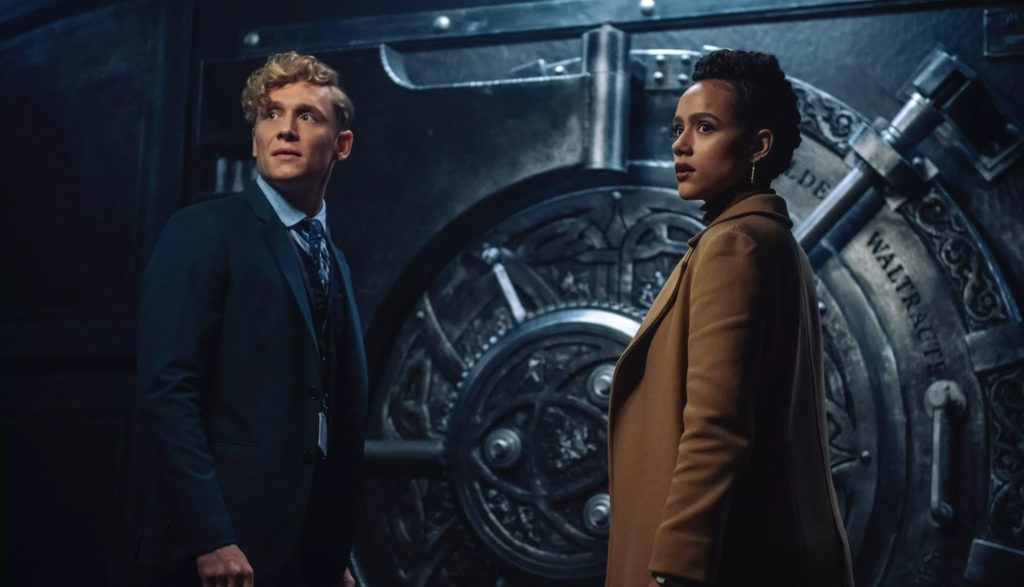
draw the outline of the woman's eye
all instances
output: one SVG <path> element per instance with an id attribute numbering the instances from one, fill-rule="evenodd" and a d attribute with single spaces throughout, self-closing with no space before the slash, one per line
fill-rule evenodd
<path id="1" fill-rule="evenodd" d="M 704 122 L 702 122 L 697 127 L 699 132 L 705 133 L 710 132 L 715 129 L 708 123 Z"/>
<path id="2" fill-rule="evenodd" d="M 671 132 L 671 136 L 674 138 L 678 138 L 682 133 L 683 129 L 679 127 L 674 127 Z"/>

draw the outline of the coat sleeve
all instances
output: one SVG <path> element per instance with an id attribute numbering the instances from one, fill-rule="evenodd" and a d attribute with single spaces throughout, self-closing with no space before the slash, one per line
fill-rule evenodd
<path id="1" fill-rule="evenodd" d="M 656 532 L 650 566 L 651 571 L 703 581 L 715 580 L 714 557 L 720 539 L 719 530 L 728 502 L 731 487 L 753 436 L 753 402 L 749 390 L 751 376 L 755 371 L 763 336 L 763 322 L 759 310 L 764 276 L 758 262 L 758 246 L 752 237 L 735 228 L 704 237 L 691 262 L 693 277 L 688 314 L 687 365 L 683 430 L 678 446 L 677 459 L 661 523 Z"/>
<path id="2" fill-rule="evenodd" d="M 216 474 L 214 463 L 207 441 L 205 420 L 203 416 L 203 395 L 210 392 L 211 368 L 219 342 L 225 296 L 227 272 L 226 256 L 220 234 L 211 218 L 186 209 L 173 216 L 165 226 L 144 274 L 140 308 L 137 389 L 139 429 L 154 461 L 156 493 L 163 501 L 159 506 L 172 530 L 175 551 L 197 555 L 236 542 L 234 530 Z"/>

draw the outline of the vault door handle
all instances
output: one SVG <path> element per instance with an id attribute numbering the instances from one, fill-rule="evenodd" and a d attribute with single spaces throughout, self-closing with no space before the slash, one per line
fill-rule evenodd
<path id="1" fill-rule="evenodd" d="M 953 436 L 952 430 L 955 423 L 965 411 L 966 399 L 960 387 L 956 382 L 948 380 L 939 380 L 932 383 L 925 392 L 926 407 L 932 418 L 932 458 L 930 492 L 930 516 L 937 525 L 945 526 L 951 523 L 955 516 L 955 510 L 952 504 L 954 462 L 952 462 Z"/>

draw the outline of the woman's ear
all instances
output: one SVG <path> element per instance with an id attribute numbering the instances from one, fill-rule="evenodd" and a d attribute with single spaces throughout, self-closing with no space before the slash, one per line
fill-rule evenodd
<path id="1" fill-rule="evenodd" d="M 754 162 L 760 160 L 767 156 L 773 146 L 774 136 L 771 130 L 766 128 L 758 131 L 755 135 L 751 145 L 751 158 Z"/>

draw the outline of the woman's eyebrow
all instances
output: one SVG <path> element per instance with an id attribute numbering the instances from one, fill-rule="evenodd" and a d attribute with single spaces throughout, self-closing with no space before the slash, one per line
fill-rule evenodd
<path id="1" fill-rule="evenodd" d="M 721 124 L 721 119 L 712 113 L 708 112 L 697 112 L 688 116 L 691 123 L 703 119 L 710 119 Z M 684 124 L 684 119 L 676 114 L 673 119 L 673 125 L 677 125 Z"/>
<path id="2" fill-rule="evenodd" d="M 710 119 L 716 122 L 721 123 L 721 119 L 712 113 L 708 112 L 697 112 L 692 114 L 691 114 L 689 118 L 691 122 L 703 119 Z"/>

